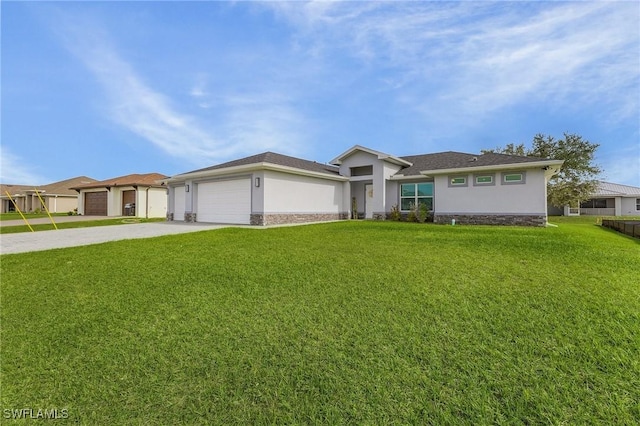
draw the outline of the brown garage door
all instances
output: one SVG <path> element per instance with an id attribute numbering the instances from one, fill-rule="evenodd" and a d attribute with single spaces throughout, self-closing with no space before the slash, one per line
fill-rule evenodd
<path id="1" fill-rule="evenodd" d="M 96 215 L 107 216 L 107 191 L 101 192 L 91 192 L 85 193 L 85 200 L 84 215 Z"/>

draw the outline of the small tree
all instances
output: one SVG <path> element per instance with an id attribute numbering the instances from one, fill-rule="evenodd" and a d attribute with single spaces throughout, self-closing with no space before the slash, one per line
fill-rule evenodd
<path id="1" fill-rule="evenodd" d="M 550 178 L 547 189 L 548 201 L 551 205 L 558 206 L 570 205 L 575 207 L 581 202 L 589 199 L 597 186 L 596 177 L 602 172 L 601 168 L 593 163 L 595 153 L 600 144 L 592 143 L 583 139 L 580 135 L 564 133 L 564 138 L 556 139 L 552 136 L 538 134 L 534 136 L 531 148 L 527 149 L 524 144 L 509 144 L 502 148 L 483 150 L 482 153 L 494 152 L 512 155 L 521 155 L 555 159 L 564 161 L 559 173 Z"/>

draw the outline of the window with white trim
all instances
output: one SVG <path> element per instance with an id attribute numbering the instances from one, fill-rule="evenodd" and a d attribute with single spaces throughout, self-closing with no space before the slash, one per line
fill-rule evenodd
<path id="1" fill-rule="evenodd" d="M 448 186 L 451 187 L 466 187 L 468 184 L 466 175 L 463 175 L 459 176 L 449 176 L 448 179 Z"/>
<path id="2" fill-rule="evenodd" d="M 422 204 L 426 205 L 429 210 L 433 210 L 433 182 L 424 182 L 420 183 L 402 183 L 400 186 L 400 211 L 411 211 L 413 208 Z"/>
<path id="3" fill-rule="evenodd" d="M 640 198 L 637 198 L 636 201 L 636 210 L 639 211 L 640 211 Z"/>
<path id="4" fill-rule="evenodd" d="M 505 172 L 503 173 L 502 174 L 502 184 L 524 184 L 525 182 L 526 177 L 525 172 Z"/>
<path id="5" fill-rule="evenodd" d="M 496 184 L 494 183 L 495 175 L 493 174 L 477 174 L 479 175 L 474 175 L 474 186 L 487 186 Z"/>

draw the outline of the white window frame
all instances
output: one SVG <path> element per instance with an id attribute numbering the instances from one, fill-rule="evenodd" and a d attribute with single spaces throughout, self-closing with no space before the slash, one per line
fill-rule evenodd
<path id="1" fill-rule="evenodd" d="M 522 171 L 512 171 L 508 172 L 503 172 L 501 178 L 501 184 L 504 185 L 516 185 L 525 184 L 526 182 L 526 172 Z M 518 180 L 507 180 L 508 175 L 509 176 L 513 176 L 516 175 L 520 175 L 522 179 Z"/>
<path id="2" fill-rule="evenodd" d="M 494 186 L 495 184 L 495 174 L 476 174 L 478 175 L 474 175 L 474 186 Z M 481 182 L 477 181 L 481 178 L 490 178 L 490 182 Z"/>
<path id="3" fill-rule="evenodd" d="M 466 175 L 451 175 L 453 176 L 448 176 L 448 186 L 451 187 L 467 187 L 468 185 L 468 176 Z M 459 180 L 457 179 L 462 179 L 465 181 L 461 183 L 455 183 L 454 180 Z"/>
<path id="4" fill-rule="evenodd" d="M 400 199 L 399 204 L 401 212 L 409 212 L 409 209 L 402 209 L 402 199 L 409 199 L 413 198 L 413 203 L 414 207 L 419 201 L 417 200 L 420 199 L 431 198 L 431 207 L 430 211 L 433 211 L 434 205 L 434 193 L 435 186 L 434 182 L 407 182 L 405 183 L 401 183 L 399 187 L 399 197 Z M 418 184 L 431 184 L 432 188 L 432 194 L 429 196 L 418 196 Z M 402 185 L 414 185 L 414 196 L 402 196 Z"/>

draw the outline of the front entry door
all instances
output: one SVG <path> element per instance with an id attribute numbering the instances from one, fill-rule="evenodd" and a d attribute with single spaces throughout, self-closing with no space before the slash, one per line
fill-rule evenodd
<path id="1" fill-rule="evenodd" d="M 373 217 L 373 184 L 366 184 L 365 187 L 365 218 L 368 219 L 372 219 Z"/>

